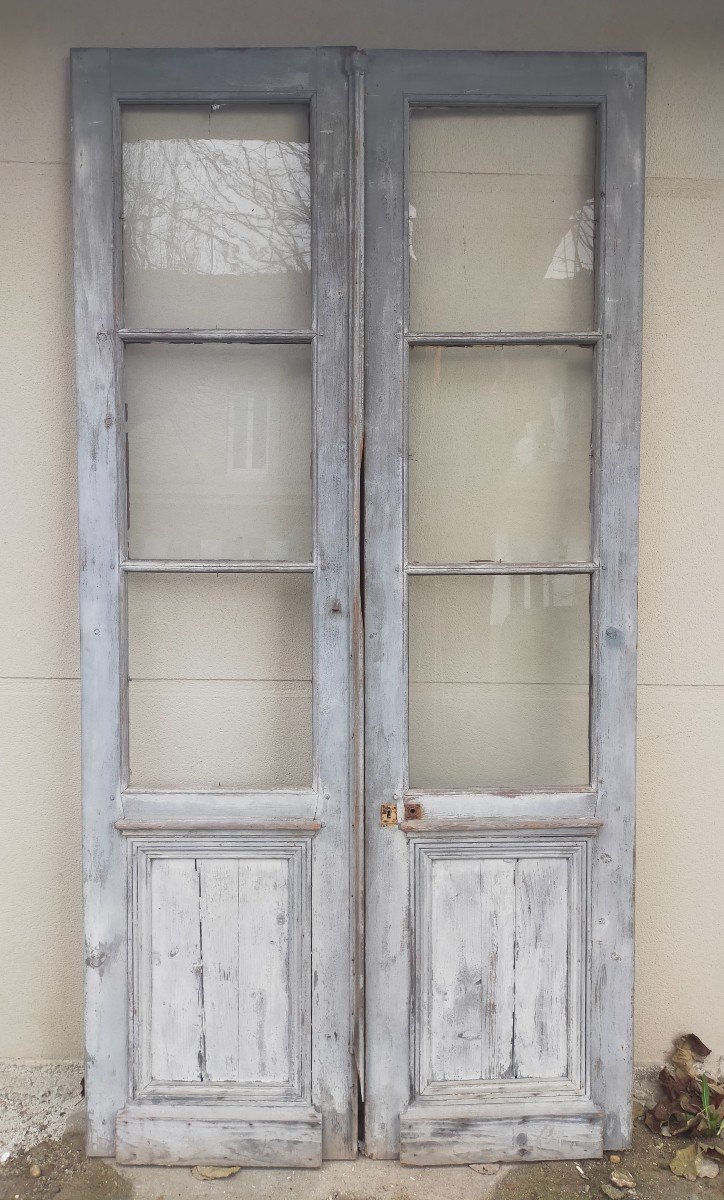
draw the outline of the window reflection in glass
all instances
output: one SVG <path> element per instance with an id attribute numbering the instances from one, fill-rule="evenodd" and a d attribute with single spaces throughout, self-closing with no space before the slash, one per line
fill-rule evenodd
<path id="1" fill-rule="evenodd" d="M 410 132 L 410 326 L 417 331 L 501 331 L 588 330 L 593 327 L 594 149 L 595 122 L 591 111 L 477 110 L 413 109 Z"/>
<path id="2" fill-rule="evenodd" d="M 285 560 L 310 561 L 312 554 L 312 433 L 311 348 L 307 345 L 221 345 L 133 344 L 125 347 L 123 389 L 127 412 L 129 476 L 129 554 L 133 558 Z"/>
<path id="3" fill-rule="evenodd" d="M 142 328 L 307 328 L 310 322 L 310 276 L 311 240 L 308 112 L 301 106 L 179 106 L 123 109 L 123 237 L 126 326 Z"/>

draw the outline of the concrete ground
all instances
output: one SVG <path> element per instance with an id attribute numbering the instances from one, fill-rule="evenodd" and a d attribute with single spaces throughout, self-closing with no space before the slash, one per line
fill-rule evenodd
<path id="1" fill-rule="evenodd" d="M 483 1176 L 466 1167 L 414 1169 L 402 1166 L 397 1162 L 380 1162 L 361 1158 L 352 1162 L 326 1163 L 317 1171 L 263 1170 L 245 1169 L 229 1180 L 205 1182 L 193 1178 L 189 1169 L 117 1168 L 122 1176 L 132 1184 L 134 1200 L 216 1200 L 232 1200 L 243 1197 L 252 1200 L 480 1200 L 491 1195 L 495 1182 L 500 1176 Z"/>

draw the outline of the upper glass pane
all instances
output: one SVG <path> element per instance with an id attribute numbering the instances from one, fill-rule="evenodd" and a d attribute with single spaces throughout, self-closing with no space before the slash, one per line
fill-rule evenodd
<path id="1" fill-rule="evenodd" d="M 498 110 L 416 109 L 410 123 L 410 329 L 417 331 L 585 331 L 593 328 L 594 120 L 592 112 Z"/>
<path id="2" fill-rule="evenodd" d="M 592 409 L 592 352 L 588 348 L 523 346 L 462 348 L 414 347 L 410 352 L 409 393 L 408 553 L 410 561 L 434 563 L 486 561 L 518 562 L 587 561 L 590 556 L 590 468 Z"/>
<path id="3" fill-rule="evenodd" d="M 302 106 L 175 105 L 123 108 L 123 208 L 124 324 L 132 328 L 309 328 L 311 316 L 311 243 L 308 109 Z"/>
<path id="4" fill-rule="evenodd" d="M 311 349 L 309 345 L 188 345 L 151 343 L 127 345 L 124 353 L 123 391 L 127 412 L 129 488 L 129 556 L 140 559 L 211 559 L 311 561 L 313 543 Z"/>

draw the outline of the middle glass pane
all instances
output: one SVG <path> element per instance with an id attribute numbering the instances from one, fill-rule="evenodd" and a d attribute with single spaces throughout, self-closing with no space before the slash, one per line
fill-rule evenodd
<path id="1" fill-rule="evenodd" d="M 279 561 L 310 561 L 312 553 L 312 430 L 311 351 L 310 345 L 226 345 L 132 344 L 125 349 L 123 389 L 127 412 L 129 471 L 129 555 L 138 559 L 217 559 Z"/>
<path id="2" fill-rule="evenodd" d="M 520 346 L 516 347 L 416 347 L 409 352 L 408 560 L 429 563 L 488 561 L 587 561 L 590 555 L 590 465 L 592 418 L 592 352 L 589 348 Z"/>

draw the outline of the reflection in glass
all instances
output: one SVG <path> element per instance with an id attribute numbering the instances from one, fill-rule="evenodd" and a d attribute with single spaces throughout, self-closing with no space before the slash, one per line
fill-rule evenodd
<path id="1" fill-rule="evenodd" d="M 589 781 L 588 733 L 589 711 L 589 581 L 587 576 L 414 576 L 409 579 L 409 747 L 410 787 L 425 789 L 524 789 L 587 786 Z"/>
<path id="2" fill-rule="evenodd" d="M 587 330 L 593 328 L 594 118 L 590 112 L 510 110 L 415 109 L 410 124 L 410 328 L 421 331 L 484 331 Z"/>
<path id="3" fill-rule="evenodd" d="M 302 106 L 178 106 L 123 109 L 123 232 L 126 326 L 138 328 L 307 328 L 310 323 L 310 271 L 311 243 L 308 111 Z"/>
<path id="4" fill-rule="evenodd" d="M 410 351 L 409 384 L 409 431 L 408 543 L 411 562 L 534 561 L 587 561 L 590 554 L 590 461 L 592 410 L 592 352 L 589 348 L 524 346 L 459 348 L 417 347 Z"/>
<path id="5" fill-rule="evenodd" d="M 311 353 L 309 345 L 205 345 L 131 344 L 124 354 L 123 389 L 127 409 L 129 476 L 129 554 L 131 558 L 230 559 L 310 561 L 312 553 L 312 447 Z"/>
<path id="6" fill-rule="evenodd" d="M 310 575 L 140 574 L 128 578 L 130 779 L 132 786 L 170 788 L 256 787 L 261 788 L 312 786 L 312 580 Z"/>

